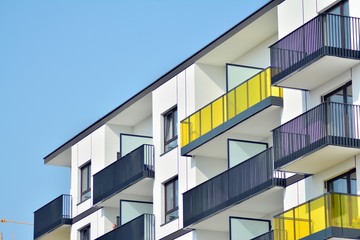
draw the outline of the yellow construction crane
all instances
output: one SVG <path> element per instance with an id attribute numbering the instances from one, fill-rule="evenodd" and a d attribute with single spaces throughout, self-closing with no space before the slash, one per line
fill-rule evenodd
<path id="1" fill-rule="evenodd" d="M 10 220 L 4 219 L 0 219 L 0 223 L 11 223 L 20 224 L 29 225 L 33 225 L 33 223 L 27 222 L 21 222 Z"/>

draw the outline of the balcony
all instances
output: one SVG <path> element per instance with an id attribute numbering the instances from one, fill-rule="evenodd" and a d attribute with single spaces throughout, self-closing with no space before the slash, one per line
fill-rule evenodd
<path id="1" fill-rule="evenodd" d="M 283 188 L 285 185 L 285 173 L 273 172 L 273 152 L 271 147 L 261 153 L 239 164 L 191 189 L 183 194 L 183 209 L 184 227 L 188 227 L 196 229 L 201 229 L 227 232 L 229 228 L 229 216 L 235 216 L 236 212 L 243 213 L 247 213 L 251 212 L 259 218 L 272 213 L 282 208 Z"/>
<path id="2" fill-rule="evenodd" d="M 300 239 L 304 240 L 319 239 L 360 239 L 360 196 L 335 193 L 329 193 L 317 198 L 316 198 L 280 214 L 274 218 L 274 240 L 296 240 Z"/>
<path id="3" fill-rule="evenodd" d="M 136 240 L 155 240 L 155 220 L 154 215 L 150 214 L 144 214 L 140 216 L 125 224 L 120 226 L 95 240 L 115 240 L 119 239 Z"/>
<path id="4" fill-rule="evenodd" d="M 360 128 L 359 124 L 360 114 L 360 106 L 349 104 L 333 103 L 325 102 L 273 130 L 273 138 L 275 161 L 275 169 L 291 172 L 313 174 L 335 165 L 352 157 L 360 152 Z"/>
<path id="5" fill-rule="evenodd" d="M 34 239 L 40 239 L 45 240 L 50 239 L 54 240 L 59 239 L 70 239 L 70 227 L 72 223 L 71 212 L 71 195 L 61 195 L 55 199 L 39 209 L 34 212 Z"/>
<path id="6" fill-rule="evenodd" d="M 286 36 L 271 46 L 270 50 L 272 74 L 272 83 L 277 86 L 300 89 L 311 90 L 317 87 L 345 71 L 360 62 L 360 18 L 328 14 L 321 14 Z"/>
<path id="7" fill-rule="evenodd" d="M 207 105 L 185 119 L 181 121 L 180 132 L 181 130 L 181 155 L 196 155 L 200 152 L 206 152 L 213 156 L 217 155 L 210 149 L 215 149 L 211 146 L 216 146 L 216 150 L 221 146 L 221 142 L 227 142 L 220 140 L 227 138 L 226 134 L 234 133 L 254 136 L 261 140 L 267 137 L 271 136 L 271 130 L 280 124 L 280 111 L 283 103 L 282 98 L 282 89 L 271 86 L 270 70 L 269 68 L 257 74 Z M 211 141 L 211 145 L 207 144 L 206 149 L 202 149 L 202 144 Z M 266 119 L 269 121 L 262 121 Z"/>
<path id="8" fill-rule="evenodd" d="M 151 145 L 144 144 L 121 158 L 97 173 L 93 177 L 93 204 L 99 206 L 118 207 L 120 197 L 118 196 L 120 193 L 129 194 L 135 194 L 145 196 L 152 196 L 152 190 L 154 174 L 154 147 Z"/>
<path id="9" fill-rule="evenodd" d="M 274 232 L 272 231 L 269 232 L 264 234 L 252 239 L 253 240 L 274 240 Z"/>

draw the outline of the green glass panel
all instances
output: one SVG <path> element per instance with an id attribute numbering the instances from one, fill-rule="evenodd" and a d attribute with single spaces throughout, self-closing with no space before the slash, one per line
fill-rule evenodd
<path id="1" fill-rule="evenodd" d="M 207 106 L 201 110 L 201 135 L 202 135 L 210 131 L 211 129 L 211 105 L 209 105 Z"/>

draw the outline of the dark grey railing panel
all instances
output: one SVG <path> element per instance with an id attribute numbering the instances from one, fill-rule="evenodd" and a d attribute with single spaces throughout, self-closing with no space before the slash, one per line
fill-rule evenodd
<path id="1" fill-rule="evenodd" d="M 359 124 L 360 118 L 360 106 L 349 104 L 334 103 L 330 102 L 325 102 L 273 130 L 273 138 L 275 162 L 275 168 L 278 168 L 302 156 L 327 145 L 336 145 L 348 147 L 360 147 L 360 128 Z"/>
<path id="2" fill-rule="evenodd" d="M 271 46 L 270 45 L 270 50 L 272 74 L 272 83 L 275 83 L 295 71 L 308 64 L 312 61 L 324 55 L 331 55 L 348 58 L 360 59 L 360 20 L 359 18 L 329 14 L 321 14 L 303 25 L 280 40 Z"/>
<path id="3" fill-rule="evenodd" d="M 183 194 L 184 210 L 184 227 L 188 226 L 198 221 L 235 204 L 272 186 L 284 186 L 285 182 L 285 177 L 284 173 L 274 172 L 273 163 L 273 158 L 272 147 L 251 158 L 216 176 L 188 191 Z"/>
<path id="4" fill-rule="evenodd" d="M 252 240 L 274 240 L 274 236 L 273 231 L 270 231 L 270 232 L 263 234 L 255 238 L 251 239 Z"/>
<path id="5" fill-rule="evenodd" d="M 140 216 L 125 224 L 120 226 L 106 234 L 96 239 L 97 240 L 116 240 L 120 239 L 135 240 L 155 240 L 155 220 L 154 215 L 150 214 L 144 214 Z"/>
<path id="6" fill-rule="evenodd" d="M 123 190 L 143 178 L 147 177 L 154 178 L 154 146 L 150 145 L 144 144 L 121 158 L 99 172 L 93 176 L 93 203 L 95 204 Z"/>
<path id="7" fill-rule="evenodd" d="M 71 224 L 71 195 L 61 195 L 41 208 L 34 212 L 34 239 L 35 239 L 50 231 L 51 231 L 60 226 L 64 224 Z"/>

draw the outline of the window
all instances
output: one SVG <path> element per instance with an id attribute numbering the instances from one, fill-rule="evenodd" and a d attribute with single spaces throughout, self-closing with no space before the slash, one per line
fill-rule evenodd
<path id="1" fill-rule="evenodd" d="M 81 193 L 81 202 L 82 202 L 90 198 L 91 196 L 91 164 L 89 163 L 88 163 L 80 168 L 81 176 L 81 185 L 80 189 Z"/>
<path id="2" fill-rule="evenodd" d="M 90 225 L 89 225 L 85 227 L 80 230 L 79 229 L 80 236 L 80 240 L 90 240 Z"/>
<path id="3" fill-rule="evenodd" d="M 352 82 L 349 82 L 344 85 L 328 94 L 324 96 L 324 101 L 340 103 L 348 104 L 352 104 L 353 102 L 352 86 Z"/>
<path id="4" fill-rule="evenodd" d="M 344 193 L 349 194 L 357 194 L 356 177 L 356 170 L 354 169 L 346 173 L 336 177 L 328 181 L 327 182 L 327 188 L 328 192 Z"/>
<path id="5" fill-rule="evenodd" d="M 165 184 L 165 222 L 169 222 L 177 218 L 178 218 L 178 178 L 175 178 Z"/>
<path id="6" fill-rule="evenodd" d="M 173 109 L 164 114 L 164 152 L 167 152 L 177 147 L 177 140 L 178 136 L 177 129 L 177 108 L 173 108 Z"/>

